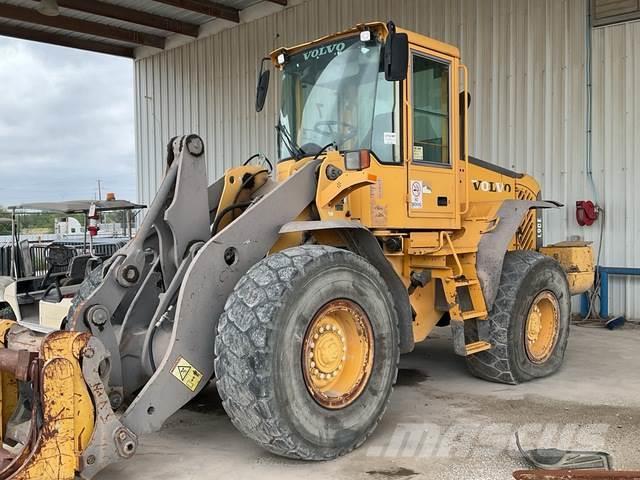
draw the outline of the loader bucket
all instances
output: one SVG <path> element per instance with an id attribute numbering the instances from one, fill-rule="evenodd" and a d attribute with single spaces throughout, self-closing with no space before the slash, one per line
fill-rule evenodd
<path id="1" fill-rule="evenodd" d="M 45 334 L 34 332 L 12 321 L 0 320 L 0 407 L 2 447 L 0 451 L 0 479 L 41 479 L 72 480 L 81 466 L 79 462 L 80 454 L 89 442 L 93 432 L 95 416 L 93 403 L 81 372 L 81 358 L 90 335 L 86 333 L 61 331 Z"/>

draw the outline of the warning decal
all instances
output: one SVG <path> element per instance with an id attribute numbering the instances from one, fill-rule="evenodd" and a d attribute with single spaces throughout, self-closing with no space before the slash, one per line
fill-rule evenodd
<path id="1" fill-rule="evenodd" d="M 423 208 L 423 181 L 413 180 L 410 183 L 411 208 L 418 209 Z"/>
<path id="2" fill-rule="evenodd" d="M 395 132 L 384 132 L 383 137 L 383 141 L 385 145 L 396 145 L 397 141 L 397 137 Z"/>
<path id="3" fill-rule="evenodd" d="M 183 384 L 192 391 L 195 391 L 199 384 L 203 376 L 201 372 L 194 368 L 187 360 L 182 357 L 179 357 L 171 373 Z"/>

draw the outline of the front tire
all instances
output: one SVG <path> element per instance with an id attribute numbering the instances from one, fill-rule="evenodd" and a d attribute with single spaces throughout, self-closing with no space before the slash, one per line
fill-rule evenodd
<path id="1" fill-rule="evenodd" d="M 477 322 L 488 322 L 489 341 L 492 345 L 491 349 L 466 357 L 468 368 L 473 375 L 486 380 L 502 383 L 515 384 L 550 375 L 556 372 L 562 364 L 568 340 L 571 308 L 569 287 L 564 272 L 559 264 L 551 258 L 534 251 L 511 251 L 505 256 L 498 293 L 488 319 L 474 321 L 475 325 L 469 323 L 467 343 L 477 340 Z"/>
<path id="2" fill-rule="evenodd" d="M 361 445 L 374 430 L 386 409 L 396 377 L 399 357 L 399 337 L 393 300 L 379 272 L 364 259 L 348 251 L 325 246 L 301 246 L 279 252 L 266 258 L 251 268 L 238 283 L 228 300 L 219 322 L 215 345 L 216 356 L 215 367 L 218 388 L 226 411 L 234 424 L 242 433 L 273 453 L 287 457 L 309 460 L 326 460 L 345 454 Z"/>

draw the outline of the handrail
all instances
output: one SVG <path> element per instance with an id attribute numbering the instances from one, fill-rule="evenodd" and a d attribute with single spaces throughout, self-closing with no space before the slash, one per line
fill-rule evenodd
<path id="1" fill-rule="evenodd" d="M 464 64 L 460 64 L 458 68 L 462 70 L 463 74 L 463 81 L 464 111 L 464 125 L 462 134 L 464 135 L 464 151 L 465 173 L 465 205 L 459 214 L 464 215 L 469 211 L 470 205 L 470 191 L 469 187 L 470 183 L 469 179 L 468 140 L 468 108 L 467 104 L 468 92 L 468 69 Z"/>
<path id="2" fill-rule="evenodd" d="M 448 232 L 443 232 L 444 234 L 444 238 L 446 239 L 448 244 L 450 248 L 457 267 L 459 271 L 458 275 L 455 277 L 459 277 L 464 275 L 464 269 L 461 263 L 454 246 L 450 236 Z"/>

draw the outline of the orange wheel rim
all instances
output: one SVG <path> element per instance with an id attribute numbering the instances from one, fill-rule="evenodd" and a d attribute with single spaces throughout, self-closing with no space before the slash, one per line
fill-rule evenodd
<path id="1" fill-rule="evenodd" d="M 528 358 L 534 363 L 539 364 L 543 363 L 549 359 L 553 352 L 557 342 L 559 334 L 559 306 L 558 301 L 555 295 L 548 291 L 544 291 L 537 295 L 531 305 L 529 310 L 525 327 L 525 348 Z"/>
<path id="2" fill-rule="evenodd" d="M 323 306 L 314 317 L 306 331 L 303 343 L 302 361 L 305 383 L 313 398 L 322 406 L 329 409 L 341 409 L 353 403 L 362 393 L 371 375 L 374 351 L 372 327 L 366 313 L 354 302 L 342 299 L 332 301 Z"/>

